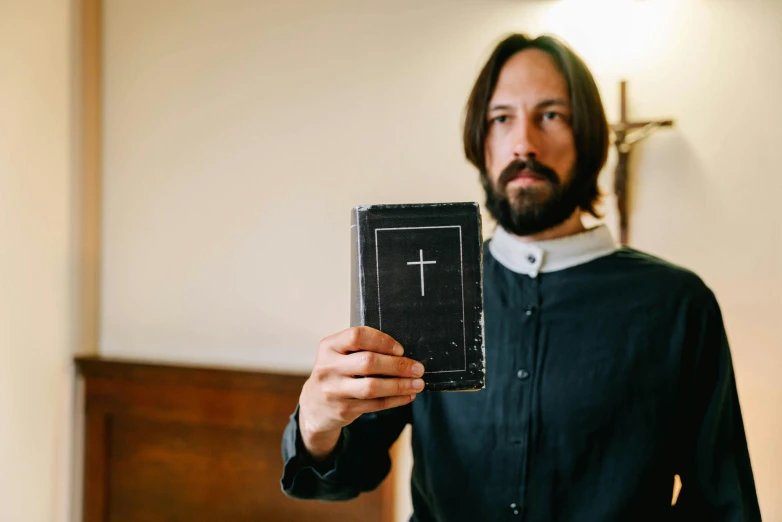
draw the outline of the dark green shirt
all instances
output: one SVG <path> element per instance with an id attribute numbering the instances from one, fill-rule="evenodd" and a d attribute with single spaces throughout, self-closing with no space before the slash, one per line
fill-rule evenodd
<path id="1" fill-rule="evenodd" d="M 363 416 L 344 429 L 334 459 L 322 466 L 313 466 L 302 447 L 295 412 L 282 440 L 285 468 L 281 486 L 288 495 L 303 499 L 344 500 L 377 487 L 390 470 L 388 450 L 406 424 L 412 424 L 414 467 L 411 480 L 414 521 L 622 522 L 648 520 L 715 521 L 759 521 L 760 517 L 729 349 L 718 304 L 713 294 L 695 274 L 629 248 L 561 270 L 528 276 L 507 269 L 486 248 L 484 266 L 487 388 L 474 393 L 423 393 L 409 406 Z M 675 474 L 680 475 L 683 486 L 676 506 L 670 506 Z"/>

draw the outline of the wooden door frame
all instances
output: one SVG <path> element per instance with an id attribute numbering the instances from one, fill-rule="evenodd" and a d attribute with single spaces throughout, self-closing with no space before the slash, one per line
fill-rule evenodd
<path id="1" fill-rule="evenodd" d="M 75 109 L 76 131 L 74 138 L 75 194 L 75 229 L 76 283 L 75 287 L 76 331 L 75 350 L 77 354 L 97 354 L 99 350 L 100 324 L 101 213 L 102 195 L 102 169 L 103 153 L 102 149 L 103 79 L 103 0 L 76 0 L 75 11 L 75 44 L 74 105 Z"/>

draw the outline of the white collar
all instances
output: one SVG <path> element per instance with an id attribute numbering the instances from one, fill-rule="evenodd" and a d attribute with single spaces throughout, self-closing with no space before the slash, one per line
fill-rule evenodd
<path id="1" fill-rule="evenodd" d="M 600 225 L 581 233 L 556 239 L 533 242 L 525 242 L 505 231 L 499 225 L 489 243 L 489 249 L 494 258 L 511 271 L 535 278 L 540 273 L 552 272 L 569 268 L 612 254 L 618 247 L 606 225 Z"/>

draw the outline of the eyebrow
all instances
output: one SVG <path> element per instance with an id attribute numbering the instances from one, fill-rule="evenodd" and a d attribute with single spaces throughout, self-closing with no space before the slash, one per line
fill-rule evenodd
<path id="1" fill-rule="evenodd" d="M 550 99 L 547 99 L 540 102 L 536 105 L 535 109 L 541 109 L 557 105 L 562 106 L 569 109 L 570 105 L 565 99 L 559 98 L 554 98 Z"/>
<path id="2" fill-rule="evenodd" d="M 569 109 L 570 105 L 564 98 L 551 98 L 543 100 L 537 104 L 534 109 L 538 110 L 554 106 L 561 106 Z M 499 111 L 511 110 L 515 110 L 515 106 L 511 104 L 494 104 L 489 106 L 487 113 Z"/>
<path id="3" fill-rule="evenodd" d="M 493 104 L 495 105 L 490 105 L 487 112 L 493 112 L 502 110 L 504 111 L 509 110 L 513 110 L 516 108 L 512 105 L 506 104 Z"/>

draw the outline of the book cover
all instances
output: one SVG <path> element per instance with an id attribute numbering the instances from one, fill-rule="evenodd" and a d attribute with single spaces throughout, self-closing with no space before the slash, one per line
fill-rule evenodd
<path id="1" fill-rule="evenodd" d="M 351 226 L 352 326 L 369 326 L 385 332 L 402 344 L 406 356 L 425 364 L 425 391 L 461 391 L 482 389 L 485 385 L 485 356 L 483 330 L 483 249 L 480 211 L 477 203 L 446 203 L 442 204 L 418 204 L 357 206 L 353 208 Z"/>

